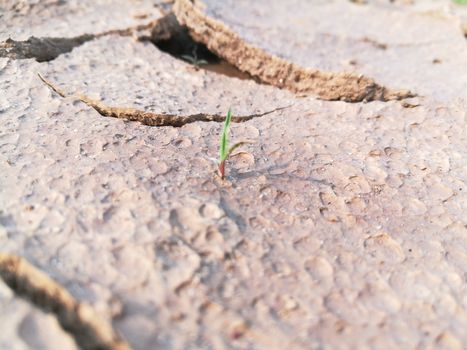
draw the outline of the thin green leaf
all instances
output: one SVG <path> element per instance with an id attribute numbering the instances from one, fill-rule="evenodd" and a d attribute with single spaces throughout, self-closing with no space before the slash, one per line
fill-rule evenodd
<path id="1" fill-rule="evenodd" d="M 226 158 L 228 158 L 233 152 L 235 150 L 241 146 L 247 144 L 251 144 L 254 142 L 248 141 L 240 141 L 242 142 L 238 142 L 231 147 L 227 152 Z"/>
<path id="2" fill-rule="evenodd" d="M 196 56 L 185 55 L 181 55 L 181 58 L 186 61 L 193 65 L 197 66 L 204 65 L 208 64 L 208 62 L 206 60 L 202 59 L 198 60 Z"/>
<path id="3" fill-rule="evenodd" d="M 225 122 L 224 128 L 228 130 L 229 126 L 230 127 L 232 115 L 231 109 L 229 107 L 229 110 L 228 110 Z"/>
<path id="4" fill-rule="evenodd" d="M 225 161 L 228 156 L 227 147 L 228 149 L 228 131 L 230 126 L 232 113 L 231 114 L 231 109 L 229 109 L 224 123 L 224 126 L 220 141 L 220 162 Z"/>
<path id="5" fill-rule="evenodd" d="M 194 57 L 187 55 L 182 55 L 181 57 L 186 61 L 187 61 L 192 64 L 196 64 L 194 63 L 196 62 Z"/>

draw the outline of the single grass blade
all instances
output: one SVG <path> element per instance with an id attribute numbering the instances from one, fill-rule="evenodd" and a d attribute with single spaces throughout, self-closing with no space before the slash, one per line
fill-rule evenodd
<path id="1" fill-rule="evenodd" d="M 220 141 L 220 151 L 219 149 L 220 157 L 220 162 L 221 162 L 225 161 L 228 156 L 228 132 L 231 122 L 232 112 L 231 114 L 231 109 L 229 109 L 225 120 L 223 130 Z"/>

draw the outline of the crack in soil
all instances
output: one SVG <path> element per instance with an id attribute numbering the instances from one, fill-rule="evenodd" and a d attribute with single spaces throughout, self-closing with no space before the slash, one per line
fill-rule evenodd
<path id="1" fill-rule="evenodd" d="M 110 35 L 131 36 L 138 32 L 155 28 L 164 17 L 163 17 L 149 23 L 124 29 L 112 30 L 96 34 L 85 34 L 75 37 L 70 38 L 52 37 L 31 37 L 24 41 L 16 41 L 12 39 L 8 39 L 0 44 L 0 57 L 5 57 L 15 59 L 28 59 L 32 58 L 39 62 L 43 62 L 52 61 L 60 55 L 69 52 L 88 41 Z"/>
<path id="2" fill-rule="evenodd" d="M 71 334 L 79 346 L 84 349 L 123 350 L 127 350 L 131 349 L 127 342 L 118 334 L 113 330 L 112 326 L 100 318 L 88 304 L 78 302 L 71 296 L 67 290 L 30 264 L 24 259 L 20 257 L 4 253 L 0 253 L 0 276 L 4 281 L 17 295 L 22 297 L 46 312 L 52 313 L 57 319 L 63 329 Z"/>
<path id="3" fill-rule="evenodd" d="M 206 15 L 202 10 L 204 5 L 201 0 L 176 0 L 173 9 L 180 23 L 187 26 L 193 39 L 206 45 L 208 49 L 237 67 L 242 71 L 246 72 L 263 82 L 281 88 L 286 88 L 296 93 L 316 95 L 325 100 L 342 100 L 348 102 L 358 102 L 379 100 L 383 101 L 398 100 L 416 96 L 408 90 L 398 91 L 393 91 L 376 83 L 373 79 L 360 75 L 349 73 L 333 73 L 302 67 L 268 53 L 261 49 L 246 42 L 221 22 Z"/>
<path id="4" fill-rule="evenodd" d="M 225 115 L 200 113 L 188 115 L 180 115 L 148 112 L 132 108 L 112 107 L 103 104 L 99 101 L 90 98 L 83 94 L 69 95 L 59 88 L 45 79 L 42 75 L 38 73 L 39 78 L 53 91 L 62 97 L 74 97 L 97 111 L 101 116 L 123 119 L 131 121 L 137 121 L 145 125 L 158 127 L 165 126 L 180 127 L 187 124 L 197 122 L 225 122 Z M 241 123 L 255 118 L 259 118 L 290 107 L 290 106 L 279 107 L 262 113 L 240 116 L 232 116 L 232 122 Z"/>

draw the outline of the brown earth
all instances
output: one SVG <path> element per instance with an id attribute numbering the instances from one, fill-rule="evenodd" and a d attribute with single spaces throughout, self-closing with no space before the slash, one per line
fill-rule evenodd
<path id="1" fill-rule="evenodd" d="M 311 3 L 306 1 L 230 2 L 196 1 L 198 21 L 182 8 L 190 3 L 177 0 L 175 12 L 197 40 L 203 41 L 212 51 L 261 80 L 242 80 L 205 70 L 202 64 L 191 65 L 161 51 L 149 41 L 172 35 L 160 25 L 171 4 L 121 1 L 113 5 L 51 1 L 44 8 L 30 0 L 16 13 L 12 4 L 2 5 L 2 40 L 25 41 L 32 35 L 38 38 L 75 38 L 86 34 L 93 37 L 47 60 L 0 54 L 0 171 L 0 310 L 0 349 L 54 349 L 97 348 L 83 341 L 78 308 L 83 305 L 95 321 L 91 331 L 104 327 L 108 339 L 117 339 L 135 349 L 462 349 L 467 342 L 467 254 L 466 187 L 467 173 L 466 86 L 467 48 L 457 12 L 441 12 L 428 1 L 355 4 L 344 1 Z M 349 78 L 363 73 L 362 85 L 376 81 L 384 91 L 410 90 L 419 96 L 401 101 L 383 98 L 364 103 L 366 87 L 335 84 L 335 90 L 325 83 L 295 95 L 293 88 L 284 89 L 225 54 L 245 47 L 264 54 L 263 67 L 275 74 L 277 61 L 317 75 L 300 81 L 310 87 L 325 76 Z M 250 140 L 228 160 L 226 180 L 221 180 L 215 172 L 222 117 L 231 105 L 236 118 L 230 133 L 231 141 Z M 206 38 L 199 30 L 213 21 L 222 27 Z M 241 46 L 219 48 L 229 32 Z M 103 15 L 94 27 L 86 15 L 98 10 Z M 294 26 L 297 14 L 313 26 Z M 344 101 L 327 101 L 327 89 Z M 62 17 L 74 25 L 60 32 Z M 342 60 L 359 62 L 349 71 Z M 119 348 L 111 340 L 100 348 Z M 52 286 L 56 292 L 43 294 L 44 286 Z M 45 20 L 40 11 L 58 14 Z M 341 36 L 346 25 L 354 30 Z M 136 19 L 128 14 L 140 10 Z M 386 24 L 386 31 L 374 23 Z"/>

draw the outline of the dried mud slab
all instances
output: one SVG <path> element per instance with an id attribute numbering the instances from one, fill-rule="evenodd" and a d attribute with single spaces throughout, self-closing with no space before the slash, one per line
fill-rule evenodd
<path id="1" fill-rule="evenodd" d="M 466 342 L 467 313 L 465 271 L 467 263 L 465 137 L 465 101 L 442 103 L 426 97 L 417 108 L 405 108 L 398 102 L 345 103 L 293 98 L 287 91 L 207 73 L 174 60 L 149 45 L 112 37 L 91 41 L 52 62 L 0 59 L 0 83 L 5 92 L 0 96 L 0 169 L 0 249 L 25 257 L 67 289 L 76 300 L 88 303 L 120 332 L 134 349 L 184 349 L 441 348 L 461 349 Z M 240 114 L 257 113 L 286 104 L 291 107 L 232 126 L 231 140 L 253 140 L 229 160 L 227 181 L 219 181 L 211 158 L 217 158 L 220 122 L 195 122 L 179 127 L 152 127 L 101 116 L 97 111 L 74 98 L 58 96 L 37 78 L 37 71 L 69 93 L 82 92 L 106 105 L 161 112 L 165 105 L 172 114 L 223 113 L 230 104 Z M 122 63 L 105 56 L 121 55 Z"/>
<path id="2" fill-rule="evenodd" d="M 267 86 L 259 85 L 253 81 L 243 81 L 204 71 L 178 60 L 162 52 L 150 43 L 137 42 L 129 38 L 117 36 L 108 36 L 85 44 L 72 52 L 57 59 L 41 70 L 45 80 L 55 86 L 61 94 L 79 96 L 103 115 L 132 120 L 137 120 L 147 125 L 160 126 L 164 125 L 179 126 L 197 121 L 223 121 L 227 110 L 232 107 L 235 112 L 234 122 L 240 122 L 263 116 L 277 109 L 286 107 L 295 101 L 292 94 Z"/>
<path id="3" fill-rule="evenodd" d="M 181 115 L 165 113 L 148 112 L 141 109 L 122 107 L 115 107 L 109 106 L 97 100 L 93 100 L 83 93 L 70 94 L 59 88 L 53 83 L 44 78 L 39 72 L 38 74 L 39 79 L 61 97 L 70 97 L 75 98 L 97 111 L 101 116 L 123 119 L 129 121 L 137 121 L 145 125 L 152 126 L 170 126 L 179 127 L 191 123 L 199 121 L 210 122 L 210 121 L 223 122 L 226 117 L 220 114 L 213 114 L 201 113 L 186 115 Z M 234 116 L 231 118 L 232 122 L 244 122 L 254 118 L 258 118 L 282 109 L 287 107 L 280 107 L 264 113 L 252 114 L 245 116 Z"/>
<path id="4" fill-rule="evenodd" d="M 450 100 L 465 96 L 467 85 L 466 67 L 467 45 L 456 20 L 440 16 L 432 16 L 406 10 L 397 6 L 361 5 L 346 1 L 257 1 L 253 3 L 249 1 L 178 0 L 173 8 L 180 22 L 188 26 L 194 39 L 204 43 L 213 51 L 241 69 L 275 86 L 285 87 L 297 92 L 313 93 L 324 99 L 354 101 L 401 98 L 408 95 L 396 89 L 408 89 L 417 94 Z"/>
<path id="5" fill-rule="evenodd" d="M 39 61 L 49 61 L 81 44 L 94 38 L 112 33 L 129 36 L 141 30 L 153 28 L 162 16 L 159 6 L 163 5 L 164 1 L 147 0 L 127 1 L 129 0 L 107 1 L 60 1 L 56 0 L 36 1 L 13 1 L 7 0 L 0 3 L 0 57 L 23 58 L 34 58 Z"/>
<path id="6" fill-rule="evenodd" d="M 0 40 L 3 41 L 9 38 L 16 40 L 26 40 L 30 37 L 56 37 L 71 38 L 86 34 L 96 35 L 105 32 L 118 30 L 147 25 L 161 16 L 161 12 L 157 5 L 164 1 L 143 0 L 130 1 L 126 0 L 108 1 L 103 0 L 93 1 L 59 1 L 55 0 L 35 1 L 31 0 L 23 1 L 14 1 L 6 0 L 1 3 L 2 21 L 0 25 Z"/>
<path id="7" fill-rule="evenodd" d="M 77 343 L 84 349 L 120 349 L 124 350 L 129 348 L 125 341 L 118 335 L 113 330 L 108 324 L 101 320 L 88 305 L 77 302 L 65 289 L 56 283 L 43 273 L 35 268 L 22 258 L 8 254 L 0 253 L 0 278 L 18 295 L 27 299 L 37 307 L 41 308 L 47 312 L 52 312 L 56 317 L 63 328 L 72 333 Z M 31 337 L 32 333 L 27 336 Z"/>

